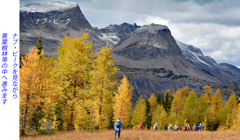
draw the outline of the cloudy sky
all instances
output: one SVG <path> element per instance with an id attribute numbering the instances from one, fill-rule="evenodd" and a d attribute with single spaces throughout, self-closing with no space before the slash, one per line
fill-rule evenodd
<path id="1" fill-rule="evenodd" d="M 153 23 L 167 25 L 171 31 L 174 38 L 184 43 L 193 45 L 194 46 L 200 48 L 205 56 L 210 56 L 215 59 L 219 63 L 229 63 L 239 67 L 240 69 L 240 0 L 64 0 L 78 3 L 83 13 L 92 26 L 100 28 L 106 27 L 110 24 L 121 24 L 124 22 L 131 23 L 135 23 L 138 25 L 144 25 Z M 23 6 L 34 2 L 31 0 L 20 0 L 20 6 Z M 60 1 L 58 0 L 37 0 L 33 3 L 44 3 L 54 1 Z"/>

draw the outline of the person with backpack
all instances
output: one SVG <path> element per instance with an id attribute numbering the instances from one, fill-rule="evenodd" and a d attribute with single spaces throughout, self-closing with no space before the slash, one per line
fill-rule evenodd
<path id="1" fill-rule="evenodd" d="M 168 130 L 171 131 L 173 130 L 173 127 L 171 123 L 170 123 L 168 127 Z"/>
<path id="2" fill-rule="evenodd" d="M 198 129 L 198 125 L 197 127 L 195 122 L 194 125 L 192 129 L 194 130 L 192 131 L 197 131 Z"/>
<path id="3" fill-rule="evenodd" d="M 187 122 L 183 128 L 183 131 L 188 131 L 189 130 Z"/>
<path id="4" fill-rule="evenodd" d="M 120 137 L 120 133 L 122 125 L 121 120 L 120 122 L 120 118 L 118 118 L 118 119 L 114 124 L 114 129 L 115 131 L 114 136 L 114 140 L 116 137 L 116 133 L 118 133 L 118 140 Z"/>
<path id="5" fill-rule="evenodd" d="M 141 131 L 143 127 L 142 125 L 142 121 L 138 126 L 138 127 Z"/>
<path id="6" fill-rule="evenodd" d="M 158 129 L 157 124 L 157 123 L 153 126 L 153 130 L 157 130 Z"/>
<path id="7" fill-rule="evenodd" d="M 179 127 L 178 123 L 177 123 L 174 128 L 176 132 L 178 129 L 179 131 Z"/>
<path id="8" fill-rule="evenodd" d="M 202 131 L 203 129 L 202 124 L 200 122 L 198 126 L 199 131 Z"/>

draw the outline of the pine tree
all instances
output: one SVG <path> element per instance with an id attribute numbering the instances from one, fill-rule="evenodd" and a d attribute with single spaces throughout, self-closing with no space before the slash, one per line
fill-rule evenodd
<path id="1" fill-rule="evenodd" d="M 96 104 L 94 109 L 96 109 L 95 112 L 95 116 L 92 121 L 94 121 L 97 123 L 95 124 L 99 126 L 99 129 L 101 129 L 108 126 L 108 123 L 104 123 L 104 122 L 108 122 L 104 120 L 108 120 L 112 111 L 112 96 L 114 93 L 115 87 L 117 84 L 117 78 L 116 80 L 117 70 L 118 70 L 114 63 L 114 61 L 111 55 L 110 56 L 111 51 L 111 47 L 107 45 L 101 49 L 96 55 L 97 57 L 93 62 L 93 69 L 90 73 L 90 81 L 89 79 L 91 86 L 90 91 L 94 96 L 94 103 Z"/>
<path id="2" fill-rule="evenodd" d="M 165 98 L 163 97 L 161 105 L 165 108 Z"/>
<path id="3" fill-rule="evenodd" d="M 137 126 L 140 122 L 144 122 L 146 118 L 146 108 L 145 101 L 142 96 L 142 94 L 136 104 L 132 117 L 131 123 L 134 127 L 138 127 Z"/>
<path id="4" fill-rule="evenodd" d="M 167 90 L 166 95 L 166 97 L 164 101 L 164 108 L 167 113 L 170 111 L 170 105 L 171 107 L 169 98 L 170 90 Z"/>
<path id="5" fill-rule="evenodd" d="M 113 107 L 114 111 L 114 116 L 113 120 L 116 121 L 119 117 L 124 126 L 125 125 L 129 116 L 131 109 L 131 103 L 130 101 L 132 97 L 132 91 L 133 89 L 128 80 L 126 76 L 124 74 L 122 81 L 121 79 L 121 84 L 118 88 L 117 92 L 115 92 L 114 101 L 115 103 Z"/>
<path id="6" fill-rule="evenodd" d="M 148 100 L 146 100 L 146 115 L 149 114 L 150 114 L 151 108 L 151 106 Z"/>
<path id="7" fill-rule="evenodd" d="M 37 47 L 36 47 L 38 51 L 37 52 L 39 56 L 42 52 L 43 47 L 42 46 L 41 35 L 39 35 Z"/>
<path id="8" fill-rule="evenodd" d="M 91 42 L 87 42 L 88 34 L 84 34 L 81 38 L 71 38 L 71 36 L 67 37 L 64 37 L 61 43 L 61 47 L 58 47 L 58 56 L 55 60 L 54 67 L 54 74 L 53 81 L 55 81 L 55 88 L 54 95 L 57 99 L 61 106 L 60 106 L 63 111 L 62 118 L 64 121 L 65 128 L 68 130 L 73 130 L 74 124 L 79 126 L 84 125 L 80 123 L 86 123 L 79 120 L 86 120 L 88 117 L 87 110 L 93 106 L 93 94 L 89 90 L 89 74 L 92 68 L 93 52 L 91 48 L 92 46 Z"/>
<path id="9" fill-rule="evenodd" d="M 148 100 L 146 100 L 146 119 L 144 123 L 142 124 L 145 126 L 147 126 L 148 130 L 151 126 L 152 116 L 150 113 L 151 109 L 151 106 Z"/>
<path id="10" fill-rule="evenodd" d="M 158 104 L 161 105 L 161 97 L 160 93 L 158 93 L 157 100 Z"/>

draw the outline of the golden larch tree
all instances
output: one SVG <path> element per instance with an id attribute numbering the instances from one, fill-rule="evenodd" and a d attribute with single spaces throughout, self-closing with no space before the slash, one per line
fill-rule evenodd
<path id="1" fill-rule="evenodd" d="M 237 98 L 235 92 L 232 92 L 232 94 L 228 99 L 227 103 L 226 104 L 230 112 L 231 114 L 233 110 L 233 109 L 237 109 L 238 105 L 237 107 Z"/>
<path id="2" fill-rule="evenodd" d="M 47 98 L 48 94 L 46 94 L 46 90 L 44 85 L 43 84 L 46 80 L 47 79 L 43 76 L 46 76 L 46 64 L 44 67 L 44 64 L 45 58 L 40 59 L 40 56 L 43 56 L 43 51 L 39 56 L 35 47 L 31 47 L 33 48 L 30 48 L 29 53 L 24 57 L 22 57 L 22 66 L 20 69 L 20 120 L 21 134 L 25 135 L 26 130 L 26 126 L 30 123 L 29 122 L 32 117 L 32 115 L 40 105 L 43 102 L 48 102 L 50 98 Z M 46 107 L 41 109 L 46 110 L 47 105 Z"/>
<path id="3" fill-rule="evenodd" d="M 152 116 L 158 104 L 157 99 L 155 95 L 156 94 L 151 94 L 151 95 L 148 100 L 150 104 L 151 108 L 150 106 L 150 110 L 149 114 Z"/>
<path id="4" fill-rule="evenodd" d="M 239 132 L 240 130 L 240 104 L 238 104 L 238 107 L 236 116 L 233 121 L 231 128 L 232 131 L 235 131 Z M 238 99 L 240 100 L 239 96 Z"/>
<path id="5" fill-rule="evenodd" d="M 132 116 L 131 124 L 135 127 L 137 127 L 137 126 L 140 122 L 144 122 L 146 118 L 146 106 L 145 99 L 143 99 L 142 94 L 139 99 L 136 103 L 135 109 L 134 110 Z"/>
<path id="6" fill-rule="evenodd" d="M 208 105 L 210 105 L 212 100 L 212 94 L 213 94 L 211 89 L 210 86 L 207 85 L 203 87 L 204 89 L 204 95 L 208 103 Z"/>
<path id="7" fill-rule="evenodd" d="M 131 110 L 131 101 L 133 88 L 132 87 L 126 76 L 124 74 L 122 81 L 121 79 L 121 83 L 118 87 L 117 93 L 116 91 L 114 94 L 114 107 L 113 105 L 114 112 L 114 116 L 113 120 L 116 121 L 119 117 L 124 126 L 125 122 L 126 123 Z"/>
<path id="8" fill-rule="evenodd" d="M 112 52 L 110 46 L 107 45 L 101 49 L 100 52 L 96 53 L 96 59 L 94 59 L 93 64 L 93 69 L 90 73 L 90 86 L 91 84 L 90 91 L 91 93 L 94 97 L 94 107 L 91 109 L 94 114 L 92 118 L 92 122 L 96 125 L 98 125 L 100 129 L 101 129 L 108 126 L 109 115 L 111 114 L 112 110 L 112 97 L 114 93 L 115 88 L 117 84 L 117 76 L 116 76 L 118 68 L 115 66 L 113 58 L 110 54 Z"/>
<path id="9" fill-rule="evenodd" d="M 171 103 L 171 106 L 170 113 L 176 113 L 176 115 L 180 114 L 182 112 L 184 103 L 182 100 L 183 96 L 182 92 L 179 90 L 177 90 L 175 94 L 172 96 L 174 97 Z"/>
<path id="10" fill-rule="evenodd" d="M 55 87 L 55 92 L 53 93 L 60 106 L 63 111 L 62 118 L 64 122 L 65 129 L 69 130 L 73 130 L 74 125 L 79 125 L 75 128 L 82 128 L 84 122 L 79 120 L 85 120 L 88 116 L 87 111 L 92 103 L 93 101 L 93 97 L 89 90 L 89 74 L 92 68 L 92 61 L 94 57 L 92 49 L 92 43 L 87 41 L 88 37 L 88 34 L 83 34 L 80 38 L 76 37 L 74 38 L 65 36 L 62 41 L 60 47 L 58 47 L 58 56 L 54 62 L 54 68 L 53 79 Z"/>

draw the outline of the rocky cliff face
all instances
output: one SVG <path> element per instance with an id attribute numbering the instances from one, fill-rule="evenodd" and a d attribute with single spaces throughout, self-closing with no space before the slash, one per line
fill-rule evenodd
<path id="1" fill-rule="evenodd" d="M 93 29 L 93 28 L 86 19 L 81 10 L 78 4 L 70 2 L 50 2 L 52 3 L 38 4 L 31 4 L 24 6 L 20 8 L 20 33 L 21 31 L 20 44 L 21 45 L 20 54 L 22 55 L 26 54 L 29 50 L 29 48 L 37 44 L 37 40 L 40 34 L 41 34 L 45 54 L 51 56 L 56 56 L 57 54 L 56 49 L 59 45 L 65 34 L 67 36 L 71 35 L 73 37 L 80 36 L 85 33 L 89 33 L 89 40 L 93 41 L 93 49 L 97 50 L 106 45 L 107 41 L 103 40 L 101 37 L 102 35 L 97 31 Z"/>
<path id="2" fill-rule="evenodd" d="M 112 39 L 115 43 L 116 45 L 120 40 L 121 39 L 128 34 L 134 31 L 136 29 L 141 27 L 136 24 L 137 23 L 131 24 L 125 22 L 120 25 L 114 24 L 115 25 L 110 25 L 104 28 L 100 29 L 100 32 L 105 35 Z M 112 37 L 113 36 L 115 37 Z"/>

